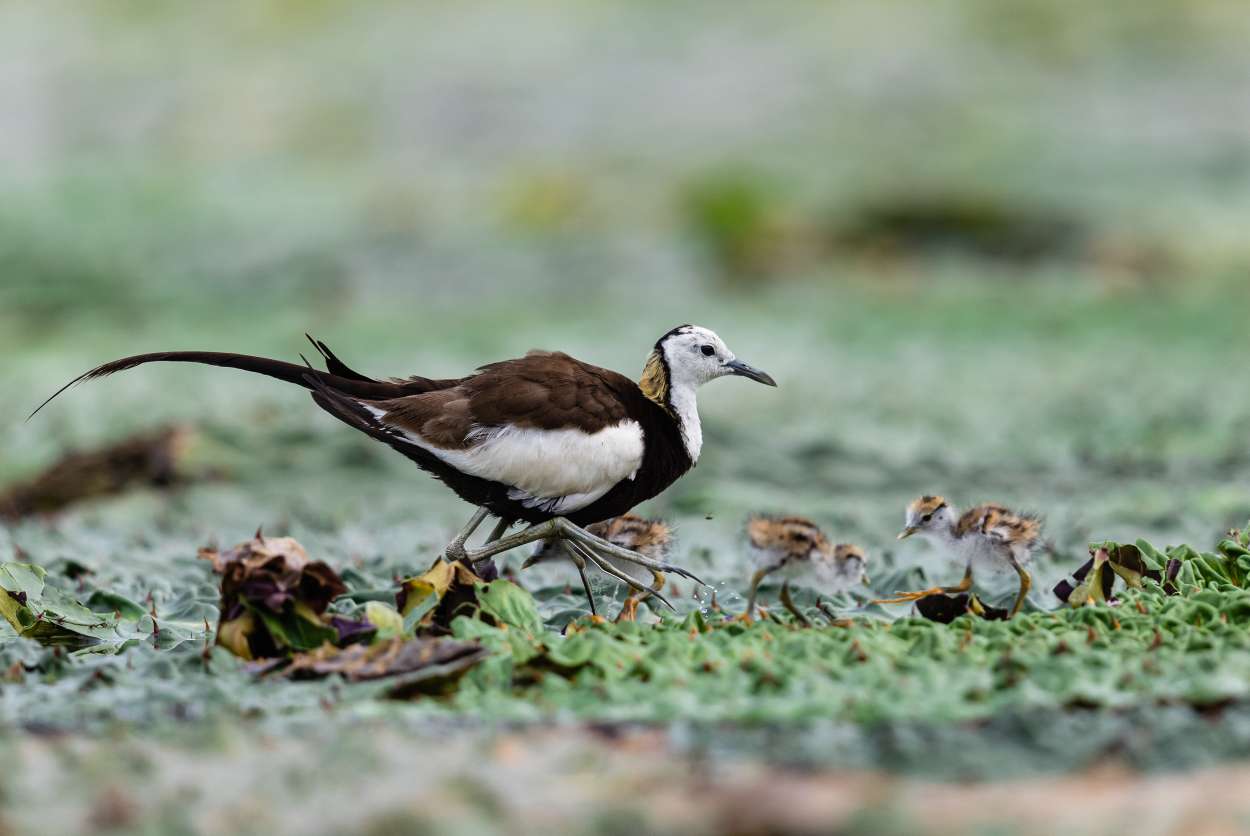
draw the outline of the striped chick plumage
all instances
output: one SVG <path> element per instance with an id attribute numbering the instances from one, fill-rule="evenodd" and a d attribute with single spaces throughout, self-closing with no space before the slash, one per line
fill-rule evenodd
<path id="1" fill-rule="evenodd" d="M 955 557 L 965 570 L 963 580 L 955 587 L 934 587 L 924 591 L 904 593 L 883 603 L 898 603 L 949 592 L 966 592 L 972 587 L 974 573 L 1008 568 L 1019 576 L 1019 591 L 1011 611 L 1013 616 L 1020 610 L 1031 586 L 1031 577 L 1026 568 L 1041 541 L 1041 522 L 1036 516 L 1015 511 L 998 503 L 982 503 L 959 514 L 942 496 L 925 495 L 910 503 L 905 513 L 905 525 L 898 539 L 917 535 L 932 541 Z"/>

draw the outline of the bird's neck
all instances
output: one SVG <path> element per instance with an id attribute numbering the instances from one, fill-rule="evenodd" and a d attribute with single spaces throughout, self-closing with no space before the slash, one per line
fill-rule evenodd
<path id="1" fill-rule="evenodd" d="M 951 523 L 937 527 L 932 533 L 932 538 L 940 544 L 947 547 L 955 547 L 961 544 L 962 539 L 959 535 L 956 528 L 956 522 L 952 521 Z"/>
<path id="2" fill-rule="evenodd" d="M 668 364 L 661 351 L 655 349 L 647 359 L 639 385 L 644 395 L 667 412 L 678 425 L 686 452 L 692 463 L 697 463 L 701 450 L 703 440 L 700 420 L 697 409 L 695 386 L 688 383 L 673 383 Z"/>
<path id="3" fill-rule="evenodd" d="M 700 418 L 698 412 L 694 385 L 678 385 L 671 386 L 669 398 L 671 411 L 677 421 L 687 453 L 692 463 L 697 463 L 700 454 L 703 441 Z"/>

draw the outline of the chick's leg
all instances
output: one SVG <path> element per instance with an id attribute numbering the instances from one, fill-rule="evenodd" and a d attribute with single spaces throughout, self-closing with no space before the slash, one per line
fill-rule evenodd
<path id="1" fill-rule="evenodd" d="M 663 589 L 665 582 L 665 575 L 661 572 L 652 569 L 653 587 L 636 595 L 632 589 L 623 603 L 621 611 L 617 618 L 617 622 L 636 620 L 637 607 L 657 592 Z"/>
<path id="2" fill-rule="evenodd" d="M 754 618 L 755 608 L 758 589 L 764 578 L 769 574 L 769 570 L 765 569 L 760 569 L 755 572 L 751 579 L 748 601 L 746 610 L 743 616 L 745 620 L 749 621 Z"/>
<path id="3" fill-rule="evenodd" d="M 780 601 L 787 611 L 791 613 L 803 628 L 812 627 L 810 622 L 796 605 L 791 597 L 789 579 L 786 579 L 783 583 L 779 596 Z"/>
<path id="4" fill-rule="evenodd" d="M 1012 567 L 1016 571 L 1019 576 L 1020 582 L 1019 591 L 1008 617 L 1009 618 L 1015 617 L 1021 609 L 1031 588 L 1032 581 L 1030 573 L 1025 569 L 1017 559 L 1014 554 L 1008 556 L 1008 559 Z"/>

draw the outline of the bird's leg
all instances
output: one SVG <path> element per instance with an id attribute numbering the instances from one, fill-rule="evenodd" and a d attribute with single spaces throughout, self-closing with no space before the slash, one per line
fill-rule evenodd
<path id="1" fill-rule="evenodd" d="M 631 592 L 623 603 L 621 611 L 618 615 L 617 622 L 626 621 L 636 621 L 637 606 L 645 601 L 657 591 L 663 588 L 665 584 L 665 577 L 663 573 L 652 571 L 654 587 L 636 596 Z"/>
<path id="2" fill-rule="evenodd" d="M 484 544 L 492 543 L 498 540 L 502 537 L 515 521 L 507 518 L 500 518 L 490 534 L 484 542 Z"/>
<path id="3" fill-rule="evenodd" d="M 652 570 L 653 582 L 654 586 L 649 590 L 640 595 L 638 599 L 638 603 L 643 603 L 657 591 L 663 589 L 666 583 L 665 573 Z"/>
<path id="4" fill-rule="evenodd" d="M 892 598 L 872 600 L 871 604 L 890 604 L 912 602 L 935 595 L 950 594 L 957 594 L 966 592 L 971 588 L 973 582 L 971 565 L 966 568 L 964 576 L 958 585 L 945 587 L 937 586 L 918 591 L 901 593 Z"/>
<path id="5" fill-rule="evenodd" d="M 513 524 L 514 520 L 506 518 L 500 518 L 482 545 L 488 545 L 499 540 Z M 478 569 L 479 563 L 483 562 L 486 558 L 473 562 L 474 573 L 479 574 Z"/>
<path id="6" fill-rule="evenodd" d="M 531 525 L 520 531 L 510 535 L 501 537 L 499 539 L 475 549 L 462 551 L 469 562 L 477 562 L 500 553 L 531 543 L 560 535 L 559 524 L 559 519 L 558 518 Z"/>
<path id="7" fill-rule="evenodd" d="M 811 623 L 798 608 L 793 601 L 789 589 L 789 578 L 783 582 L 779 598 L 783 606 L 794 616 L 801 626 L 807 628 L 811 627 Z"/>
<path id="8" fill-rule="evenodd" d="M 586 560 L 580 553 L 581 548 L 579 544 L 570 543 L 570 557 L 578 571 L 588 602 L 592 617 L 597 615 L 596 605 L 594 598 L 585 570 Z"/>
<path id="9" fill-rule="evenodd" d="M 648 589 L 617 570 L 599 556 L 605 554 L 639 564 L 658 571 L 671 571 L 702 583 L 697 577 L 679 567 L 657 562 L 631 551 L 619 547 L 593 535 L 562 517 L 556 517 L 541 523 L 531 525 L 519 532 L 499 539 L 474 550 L 464 550 L 462 541 L 459 547 L 467 561 L 475 562 L 529 543 L 553 537 L 560 537 L 569 543 L 583 546 L 582 555 L 606 573 L 641 591 Z M 671 608 L 672 604 L 661 594 L 652 590 L 653 594 Z"/>
<path id="10" fill-rule="evenodd" d="M 634 595 L 632 590 L 623 603 L 621 610 L 616 619 L 616 623 L 636 621 L 639 598 Z"/>
<path id="11" fill-rule="evenodd" d="M 660 600 L 671 609 L 676 610 L 665 596 L 655 589 L 650 589 L 642 585 L 637 581 L 617 569 L 613 566 L 593 549 L 576 542 L 576 545 L 582 549 L 581 553 L 605 573 L 625 583 L 632 589 L 642 592 L 647 592 Z"/>
<path id="12" fill-rule="evenodd" d="M 566 518 L 555 518 L 561 527 L 560 535 L 567 540 L 575 540 L 589 547 L 598 554 L 613 557 L 642 566 L 655 572 L 670 572 L 691 579 L 702 585 L 708 586 L 692 573 L 672 564 L 653 560 L 637 552 L 622 548 L 571 523 Z"/>
<path id="13" fill-rule="evenodd" d="M 756 600 L 758 589 L 760 585 L 770 570 L 760 569 L 753 574 L 750 584 L 747 608 L 743 616 L 745 620 L 749 621 L 754 618 Z"/>
<path id="14" fill-rule="evenodd" d="M 839 616 L 831 610 L 829 605 L 826 601 L 820 600 L 817 605 L 822 613 L 832 626 L 848 627 L 853 625 L 853 620 L 849 618 Z"/>
<path id="15" fill-rule="evenodd" d="M 468 556 L 464 546 L 468 539 L 490 513 L 484 506 L 478 508 L 465 526 L 446 547 L 444 553 L 444 560 L 450 563 L 463 560 Z"/>
<path id="16" fill-rule="evenodd" d="M 1021 609 L 1026 599 L 1032 583 L 1030 574 L 1019 562 L 1013 554 L 1009 554 L 1008 559 L 1012 567 L 1019 575 L 1020 583 L 1018 595 L 1010 612 L 1007 618 L 1012 618 L 1016 616 Z"/>

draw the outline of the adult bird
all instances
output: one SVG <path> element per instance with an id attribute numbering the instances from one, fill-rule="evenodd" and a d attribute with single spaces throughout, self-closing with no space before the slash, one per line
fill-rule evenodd
<path id="1" fill-rule="evenodd" d="M 775 387 L 772 377 L 738 359 L 718 335 L 706 328 L 684 324 L 667 332 L 654 345 L 638 382 L 559 352 L 533 351 L 523 357 L 489 364 L 462 378 L 434 379 L 416 376 L 378 380 L 353 371 L 321 342 L 308 337 L 324 359 L 327 370 L 249 355 L 197 351 L 142 354 L 113 361 L 86 372 L 54 393 L 31 417 L 71 385 L 151 362 L 188 362 L 227 367 L 265 375 L 309 389 L 316 404 L 346 424 L 396 449 L 478 509 L 444 550 L 445 559 L 478 562 L 528 543 L 555 537 L 569 541 L 599 569 L 636 589 L 647 589 L 604 559 L 611 556 L 649 569 L 694 577 L 684 570 L 618 546 L 586 530 L 587 525 L 614 517 L 659 494 L 697 463 L 703 442 L 695 389 L 710 380 L 733 374 Z M 490 514 L 499 519 L 494 531 L 478 549 L 465 548 L 469 538 Z M 517 520 L 530 523 L 523 531 L 503 536 Z"/>

